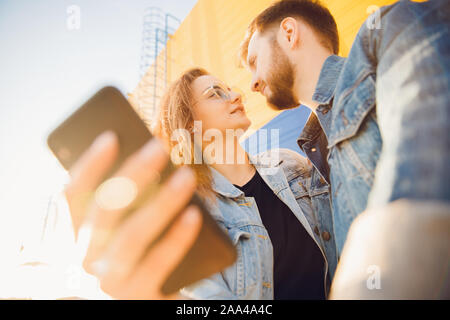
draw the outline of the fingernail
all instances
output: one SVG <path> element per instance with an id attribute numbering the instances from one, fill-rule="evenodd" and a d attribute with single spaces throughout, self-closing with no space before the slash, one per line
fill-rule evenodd
<path id="1" fill-rule="evenodd" d="M 110 144 L 115 140 L 117 139 L 116 135 L 113 131 L 109 130 L 102 133 L 96 138 L 92 144 L 92 148 L 96 149 L 100 148 L 104 148 L 106 145 Z"/>
<path id="2" fill-rule="evenodd" d="M 195 176 L 191 168 L 184 166 L 177 170 L 173 176 L 171 177 L 170 182 L 169 181 L 171 187 L 177 189 L 181 189 L 185 187 L 186 185 L 186 181 L 190 181 L 195 180 Z"/>
<path id="3" fill-rule="evenodd" d="M 164 149 L 161 143 L 158 139 L 152 139 L 146 143 L 141 149 L 138 154 L 143 158 L 147 159 L 152 157 L 156 155 L 157 153 L 161 153 L 165 150 Z"/>
<path id="4" fill-rule="evenodd" d="M 183 215 L 182 219 L 182 223 L 188 225 L 192 225 L 196 223 L 198 221 L 200 213 L 198 208 L 194 207 L 191 207 L 187 209 L 187 210 Z"/>

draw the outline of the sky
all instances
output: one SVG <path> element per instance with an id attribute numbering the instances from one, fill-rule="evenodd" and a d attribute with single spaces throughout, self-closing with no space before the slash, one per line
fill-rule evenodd
<path id="1" fill-rule="evenodd" d="M 107 84 L 115 85 L 125 93 L 131 92 L 138 83 L 144 10 L 149 7 L 158 7 L 182 20 L 187 16 L 197 0 L 70 0 L 0 0 L 0 188 L 0 255 L 16 252 L 27 239 L 35 239 L 39 231 L 35 228 L 41 223 L 46 212 L 51 195 L 61 189 L 68 177 L 46 146 L 46 137 L 58 124 L 99 88 Z M 74 22 L 74 11 L 70 11 L 71 5 L 79 9 L 79 25 Z"/>

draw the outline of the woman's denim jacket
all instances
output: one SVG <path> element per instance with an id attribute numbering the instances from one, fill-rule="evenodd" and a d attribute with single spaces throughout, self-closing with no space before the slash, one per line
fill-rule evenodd
<path id="1" fill-rule="evenodd" d="M 273 282 L 273 248 L 268 233 L 261 220 L 257 206 L 253 197 L 247 197 L 215 169 L 211 168 L 213 177 L 213 189 L 217 195 L 215 203 L 209 202 L 211 213 L 220 226 L 227 232 L 237 249 L 238 257 L 235 264 L 221 272 L 181 290 L 183 296 L 193 299 L 274 299 Z M 336 259 L 335 244 L 333 253 L 327 255 L 320 237 L 312 231 L 317 224 L 317 216 L 313 209 L 308 191 L 310 180 L 311 166 L 306 159 L 296 152 L 285 149 L 277 149 L 254 156 L 249 156 L 251 161 L 262 178 L 279 198 L 287 205 L 319 247 L 325 258 L 324 282 L 326 285 L 326 278 L 330 263 L 333 267 L 332 274 L 337 263 Z"/>

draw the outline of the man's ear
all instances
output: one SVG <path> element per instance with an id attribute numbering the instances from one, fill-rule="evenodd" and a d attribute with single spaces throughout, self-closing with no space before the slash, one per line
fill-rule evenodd
<path id="1" fill-rule="evenodd" d="M 296 47 L 298 45 L 299 41 L 299 27 L 298 23 L 296 19 L 292 17 L 287 17 L 281 21 L 279 30 L 280 42 L 287 46 L 286 47 L 286 48 L 292 49 Z"/>

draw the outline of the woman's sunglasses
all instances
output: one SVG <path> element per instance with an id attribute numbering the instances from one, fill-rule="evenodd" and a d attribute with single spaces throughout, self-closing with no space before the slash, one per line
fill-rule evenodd
<path id="1" fill-rule="evenodd" d="M 222 100 L 227 102 L 231 102 L 232 98 L 231 97 L 231 92 L 235 92 L 239 94 L 241 97 L 241 101 L 245 103 L 245 96 L 243 92 L 239 89 L 235 87 L 231 88 L 228 88 L 222 85 L 218 84 L 214 84 L 209 87 L 203 92 L 203 96 L 204 96 L 208 99 L 222 99 Z"/>

